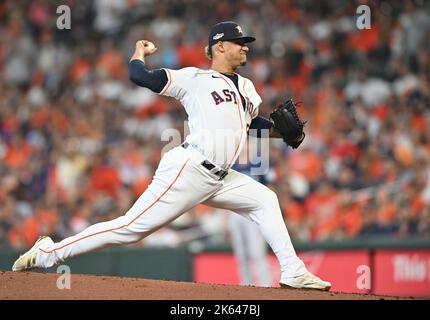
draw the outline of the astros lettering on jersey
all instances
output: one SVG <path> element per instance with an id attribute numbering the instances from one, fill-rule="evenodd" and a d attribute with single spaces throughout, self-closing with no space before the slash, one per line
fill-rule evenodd
<path id="1" fill-rule="evenodd" d="M 239 90 L 229 78 L 218 72 L 211 70 L 203 70 L 192 66 L 178 70 L 165 69 L 168 76 L 168 82 L 160 94 L 178 99 L 184 107 L 188 115 L 190 134 L 186 137 L 186 141 L 197 149 L 211 161 L 224 169 L 229 169 L 235 162 L 247 138 L 247 133 L 252 119 L 258 115 L 258 108 L 262 101 L 251 81 L 238 75 Z"/>

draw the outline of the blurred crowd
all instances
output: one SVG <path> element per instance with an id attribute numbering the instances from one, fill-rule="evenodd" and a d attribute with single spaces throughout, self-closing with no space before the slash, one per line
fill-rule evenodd
<path id="1" fill-rule="evenodd" d="M 263 99 L 259 114 L 267 117 L 274 107 L 288 97 L 303 101 L 299 110 L 307 121 L 305 143 L 294 152 L 278 139 L 272 139 L 270 146 L 270 170 L 267 174 L 267 185 L 277 193 L 287 226 L 293 239 L 307 241 L 375 236 L 393 237 L 430 236 L 430 76 L 430 3 L 423 1 L 366 1 L 371 10 L 371 29 L 359 30 L 356 25 L 358 1 L 219 0 L 215 1 L 171 0 L 127 0 L 61 1 L 71 10 L 71 29 L 57 29 L 57 1 L 40 0 L 6 1 L 0 4 L 0 243 L 18 247 L 31 246 L 39 234 L 50 235 L 56 240 L 75 234 L 91 224 L 123 215 L 150 183 L 163 151 L 173 143 L 165 133 L 174 128 L 184 137 L 186 115 L 179 103 L 133 85 L 128 79 L 127 66 L 137 40 L 148 39 L 157 44 L 158 52 L 147 60 L 149 67 L 181 68 L 187 66 L 210 67 L 204 51 L 210 26 L 222 20 L 236 20 L 245 32 L 255 36 L 258 40 L 250 46 L 249 63 L 238 72 L 252 80 Z M 199 239 L 224 241 L 226 233 L 225 212 L 200 205 L 173 223 L 142 241 L 139 245 L 175 245 Z"/>

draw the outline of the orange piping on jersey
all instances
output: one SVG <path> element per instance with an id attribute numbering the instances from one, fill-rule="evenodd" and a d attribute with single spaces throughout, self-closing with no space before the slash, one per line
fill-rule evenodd
<path id="1" fill-rule="evenodd" d="M 239 104 L 237 104 L 239 116 L 241 124 L 241 133 L 238 145 L 237 146 L 233 157 L 229 165 L 229 167 L 230 167 L 232 163 L 235 158 L 238 151 L 239 147 L 241 144 L 243 133 L 243 124 L 241 115 L 240 108 Z"/>
<path id="2" fill-rule="evenodd" d="M 243 78 L 243 92 L 245 97 L 249 99 L 247 95 L 245 93 L 245 86 L 246 80 L 247 79 Z M 249 112 L 248 108 L 247 107 L 249 106 L 245 106 L 245 114 L 247 110 Z"/>
<path id="3" fill-rule="evenodd" d="M 164 192 L 149 206 L 129 223 L 125 225 L 115 228 L 107 230 L 97 232 L 83 237 L 64 245 L 58 248 L 56 248 L 50 251 L 46 251 L 42 249 L 39 248 L 39 250 L 45 253 L 51 253 L 58 250 L 62 249 L 72 244 L 82 240 L 96 235 L 113 231 L 118 230 L 125 227 L 128 227 L 148 210 L 156 204 L 170 189 L 177 180 L 181 174 L 186 165 L 190 159 L 188 159 L 181 168 L 178 174 L 174 180 Z"/>
<path id="4" fill-rule="evenodd" d="M 246 95 L 245 94 L 245 86 L 246 80 L 247 79 L 243 78 L 244 82 L 243 80 L 243 91 L 245 96 L 249 99 L 250 98 Z M 254 107 L 252 110 L 247 109 L 249 114 L 250 114 L 250 115 L 252 119 L 252 115 L 254 111 Z"/>
<path id="5" fill-rule="evenodd" d="M 242 140 L 243 132 L 243 124 L 240 109 L 240 105 L 242 102 L 240 96 L 240 92 L 238 89 L 238 92 L 239 96 L 235 98 L 237 98 L 237 105 L 239 114 L 239 118 L 241 123 L 241 133 L 238 145 L 237 146 L 233 157 L 228 167 L 230 167 L 232 163 L 235 158 Z M 233 89 L 226 79 L 223 79 L 225 78 L 221 76 L 221 80 L 222 78 L 232 90 Z"/>
<path id="6" fill-rule="evenodd" d="M 163 95 L 167 90 L 170 86 L 172 81 L 172 78 L 169 70 L 167 69 L 163 69 L 167 71 L 167 74 L 169 81 L 162 92 L 161 91 L 160 95 Z"/>

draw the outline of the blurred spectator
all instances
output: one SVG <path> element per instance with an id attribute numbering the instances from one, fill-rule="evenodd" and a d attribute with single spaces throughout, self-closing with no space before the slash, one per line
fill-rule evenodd
<path id="1" fill-rule="evenodd" d="M 304 101 L 299 111 L 307 121 L 305 143 L 297 150 L 288 149 L 280 140 L 270 142 L 271 188 L 278 194 L 283 213 L 292 238 L 306 241 L 385 235 L 403 237 L 412 235 L 429 236 L 430 230 L 430 57 L 430 3 L 422 1 L 372 2 L 372 23 L 370 31 L 355 28 L 355 2 L 319 1 L 176 1 L 128 0 L 66 1 L 72 12 L 72 29 L 56 30 L 56 7 L 51 1 L 7 0 L 0 5 L 0 241 L 15 246 L 28 246 L 41 233 L 61 238 L 77 232 L 96 221 L 111 219 L 127 210 L 147 186 L 165 147 L 180 143 L 187 130 L 184 113 L 178 103 L 129 84 L 126 65 L 136 40 L 147 38 L 158 44 L 159 53 L 147 61 L 151 68 L 181 68 L 192 64 L 205 68 L 210 65 L 203 52 L 209 27 L 220 20 L 235 20 L 258 39 L 250 48 L 250 62 L 239 72 L 255 80 L 255 86 L 263 98 L 260 114 L 267 117 L 276 105 L 288 96 Z M 181 222 L 165 232 L 164 244 L 180 244 L 196 238 L 214 239 L 202 233 L 215 233 L 222 229 L 218 212 L 207 209 L 206 213 Z"/>

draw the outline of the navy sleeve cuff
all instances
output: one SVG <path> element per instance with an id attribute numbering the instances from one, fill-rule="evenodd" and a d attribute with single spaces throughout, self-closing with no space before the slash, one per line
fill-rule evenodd
<path id="1" fill-rule="evenodd" d="M 133 60 L 129 62 L 129 79 L 134 83 L 139 86 L 148 88 L 156 93 L 160 93 L 167 83 L 168 79 L 166 72 L 162 69 L 148 70 L 145 65 L 141 60 Z"/>
<path id="2" fill-rule="evenodd" d="M 259 116 L 258 116 L 252 120 L 249 129 L 250 129 L 249 134 L 256 137 L 261 138 L 262 129 L 263 130 L 270 130 L 270 129 L 273 125 L 272 121 L 263 117 Z"/>

